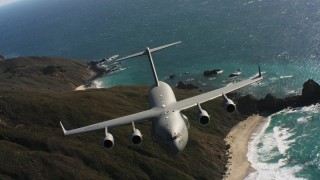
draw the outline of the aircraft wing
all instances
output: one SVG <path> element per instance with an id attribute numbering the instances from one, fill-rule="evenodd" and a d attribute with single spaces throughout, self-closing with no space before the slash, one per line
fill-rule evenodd
<path id="1" fill-rule="evenodd" d="M 163 109 L 159 108 L 152 108 L 152 109 L 133 114 L 127 116 L 121 117 L 115 119 L 109 120 L 102 122 L 83 127 L 75 129 L 70 130 L 66 130 L 60 121 L 60 124 L 62 129 L 64 133 L 64 135 L 68 135 L 86 132 L 93 131 L 101 129 L 105 129 L 107 127 L 112 127 L 119 126 L 127 124 L 131 124 L 133 122 L 140 122 L 148 120 L 151 118 L 159 116 L 163 111 Z"/>
<path id="2" fill-rule="evenodd" d="M 218 89 L 202 94 L 186 99 L 179 101 L 169 106 L 167 106 L 167 109 L 171 111 L 184 110 L 192 107 L 202 103 L 216 98 L 222 96 L 222 94 L 226 94 L 230 92 L 234 91 L 238 89 L 256 82 L 262 80 L 262 76 L 261 75 L 252 79 L 244 80 L 234 84 Z"/>

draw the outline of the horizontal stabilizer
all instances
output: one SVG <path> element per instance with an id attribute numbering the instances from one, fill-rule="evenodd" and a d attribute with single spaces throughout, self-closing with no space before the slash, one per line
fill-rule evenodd
<path id="1" fill-rule="evenodd" d="M 131 58 L 140 56 L 149 54 L 146 52 L 148 51 L 145 51 L 137 53 L 121 58 L 115 61 L 121 61 L 126 59 L 130 59 Z M 181 41 L 177 42 L 169 44 L 154 48 L 149 50 L 150 53 L 155 52 L 168 47 L 181 43 Z"/>
<path id="2" fill-rule="evenodd" d="M 142 55 L 146 55 L 146 51 L 142 51 L 144 52 L 141 52 L 134 54 L 121 58 L 115 61 L 120 61 L 128 59 L 135 57 L 142 56 Z"/>
<path id="3" fill-rule="evenodd" d="M 177 42 L 165 45 L 151 49 L 150 50 L 151 54 L 153 52 L 155 52 L 159 50 L 172 46 L 176 45 L 177 44 L 181 43 L 182 42 L 180 41 Z"/>

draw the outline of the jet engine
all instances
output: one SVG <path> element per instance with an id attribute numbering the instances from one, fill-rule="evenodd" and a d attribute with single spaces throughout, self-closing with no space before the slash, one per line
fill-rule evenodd
<path id="1" fill-rule="evenodd" d="M 140 131 L 138 129 L 134 129 L 134 130 L 131 136 L 131 143 L 134 145 L 139 145 L 141 144 L 143 139 L 142 140 L 142 135 Z"/>
<path id="2" fill-rule="evenodd" d="M 235 112 L 236 110 L 236 106 L 234 102 L 232 100 L 228 99 L 226 95 L 223 95 L 225 99 L 225 104 L 224 106 L 227 113 L 231 114 Z"/>
<path id="3" fill-rule="evenodd" d="M 103 144 L 106 149 L 112 149 L 114 145 L 114 139 L 112 134 L 108 133 L 106 133 L 106 136 L 103 141 Z"/>
<path id="4" fill-rule="evenodd" d="M 200 103 L 197 104 L 199 109 L 198 117 L 198 121 L 201 125 L 206 126 L 208 125 L 210 121 L 210 117 L 207 112 L 208 111 L 203 110 L 200 104 Z"/>
<path id="5" fill-rule="evenodd" d="M 207 112 L 207 111 L 201 109 L 198 114 L 198 121 L 201 125 L 206 126 L 210 123 L 210 118 Z"/>

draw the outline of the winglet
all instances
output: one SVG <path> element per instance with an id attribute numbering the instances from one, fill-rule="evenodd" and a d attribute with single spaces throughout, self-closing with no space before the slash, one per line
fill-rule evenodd
<path id="1" fill-rule="evenodd" d="M 60 125 L 63 131 L 64 135 L 66 135 L 66 131 L 67 132 L 64 127 L 61 121 L 60 120 Z"/>
<path id="2" fill-rule="evenodd" d="M 258 65 L 259 73 L 259 77 L 262 77 L 260 66 L 261 65 Z"/>

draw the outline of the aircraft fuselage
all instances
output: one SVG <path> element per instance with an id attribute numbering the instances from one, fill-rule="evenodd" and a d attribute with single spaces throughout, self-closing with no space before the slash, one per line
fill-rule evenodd
<path id="1" fill-rule="evenodd" d="M 159 86 L 154 85 L 150 88 L 149 93 L 149 101 L 151 108 L 157 107 L 164 109 L 164 113 L 157 117 L 152 119 L 153 127 L 153 133 L 155 138 L 157 142 L 161 147 L 167 151 L 172 154 L 177 154 L 181 152 L 185 147 L 187 143 L 188 139 L 188 127 L 186 123 L 187 119 L 184 119 L 180 112 L 181 111 L 166 110 L 166 107 L 171 104 L 177 102 L 173 91 L 171 87 L 167 84 L 163 82 L 159 81 Z"/>

